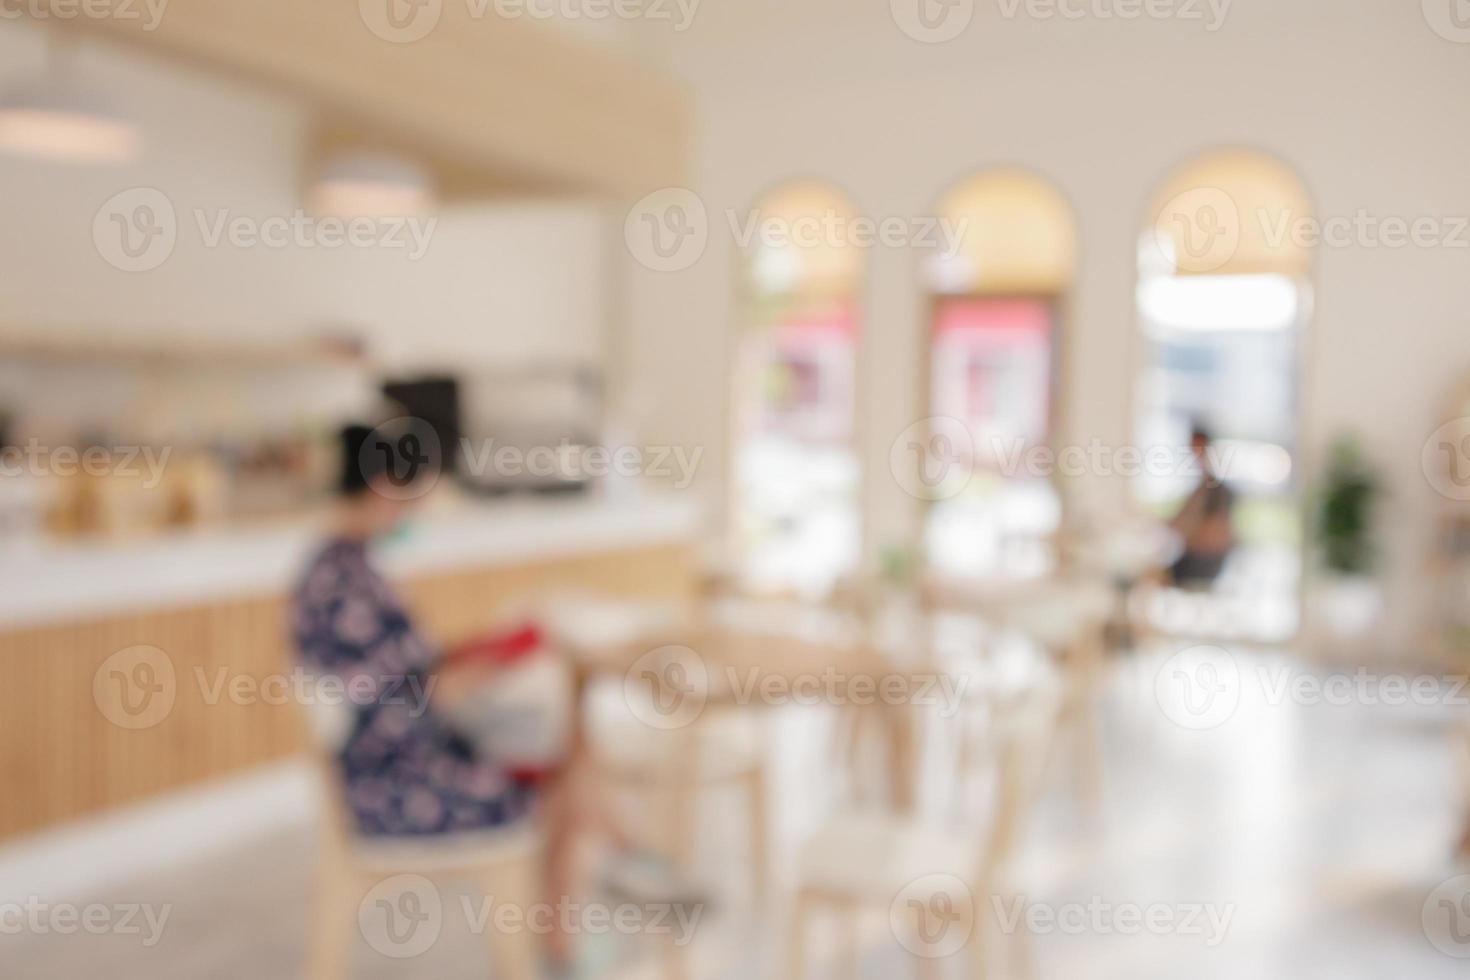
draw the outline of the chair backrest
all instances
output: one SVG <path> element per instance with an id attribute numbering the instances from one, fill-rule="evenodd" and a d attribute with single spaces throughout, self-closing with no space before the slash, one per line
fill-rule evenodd
<path id="1" fill-rule="evenodd" d="M 953 714 L 929 711 L 922 753 L 936 791 L 930 794 L 919 818 L 965 834 L 978 833 L 971 881 L 981 888 L 994 879 L 1013 855 L 1040 791 L 1045 764 L 1058 722 L 1062 691 L 1054 680 L 1036 680 L 1020 686 L 987 685 L 983 690 L 972 690 Z"/>

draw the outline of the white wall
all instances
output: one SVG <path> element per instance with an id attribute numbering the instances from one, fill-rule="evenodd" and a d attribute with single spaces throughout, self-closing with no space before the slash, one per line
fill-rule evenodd
<path id="1" fill-rule="evenodd" d="M 981 167 L 1018 162 L 1052 178 L 1075 205 L 1081 229 L 1081 264 L 1075 299 L 1068 438 L 1129 441 L 1135 340 L 1134 247 L 1151 191 L 1171 167 L 1212 146 L 1243 144 L 1277 153 L 1301 172 L 1321 215 L 1470 215 L 1470 135 L 1462 101 L 1470 86 L 1470 45 L 1451 43 L 1430 31 L 1417 4 L 1366 0 L 1235 0 L 1221 29 L 1207 33 L 1199 22 L 1006 18 L 999 0 L 977 0 L 974 22 L 959 39 L 940 45 L 920 44 L 897 30 L 886 3 L 747 1 L 702 7 L 692 30 L 668 39 L 667 56 L 697 91 L 700 130 L 693 184 L 711 212 L 713 231 L 705 257 L 688 271 L 657 275 L 630 262 L 635 337 L 632 357 L 646 439 L 708 446 L 700 488 L 714 500 L 723 492 L 726 350 L 734 321 L 736 253 L 721 213 L 748 207 L 764 190 L 789 177 L 820 177 L 845 188 L 872 217 L 924 215 L 947 184 Z M 1419 473 L 1420 446 L 1440 421 L 1440 397 L 1470 366 L 1470 251 L 1352 247 L 1323 250 L 1317 261 L 1318 301 L 1306 381 L 1306 445 L 1316 450 L 1340 430 L 1358 431 L 1391 480 L 1385 520 L 1393 641 L 1409 648 L 1423 603 L 1422 571 L 1437 498 Z M 878 249 L 871 257 L 862 413 L 869 475 L 869 550 L 908 536 L 918 510 L 888 475 L 888 445 L 917 412 L 922 301 L 912 255 Z"/>
<path id="2" fill-rule="evenodd" d="M 602 356 L 607 220 L 596 206 L 574 202 L 485 205 L 441 215 L 423 259 L 412 263 L 385 251 L 343 256 L 329 276 L 322 297 L 334 314 L 368 328 L 384 361 L 405 366 L 451 367 L 540 364 L 571 359 L 597 364 Z"/>
<path id="3" fill-rule="evenodd" d="M 599 211 L 588 203 L 506 204 L 454 209 L 441 217 L 422 258 L 414 262 L 402 250 L 207 247 L 194 212 L 263 218 L 292 215 L 301 205 L 301 161 L 310 121 L 304 108 L 285 98 L 182 68 L 144 60 L 127 51 L 87 47 L 79 60 L 82 70 L 143 126 L 142 158 L 124 166 L 67 166 L 0 155 L 0 327 L 17 330 L 66 329 L 113 334 L 200 335 L 229 340 L 299 337 L 329 328 L 359 330 L 388 364 L 508 365 L 566 358 L 594 360 L 601 356 L 605 237 Z M 165 191 L 178 213 L 179 239 L 173 254 L 156 270 L 129 274 L 108 264 L 93 243 L 92 224 L 99 207 L 117 192 L 140 185 Z M 5 21 L 0 24 L 0 63 L 8 69 L 0 83 L 40 70 L 44 63 L 41 31 Z"/>

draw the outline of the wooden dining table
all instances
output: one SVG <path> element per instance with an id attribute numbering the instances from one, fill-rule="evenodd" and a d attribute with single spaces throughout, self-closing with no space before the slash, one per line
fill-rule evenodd
<path id="1" fill-rule="evenodd" d="M 936 669 L 918 660 L 899 659 L 864 639 L 850 624 L 794 612 L 784 624 L 778 616 L 755 623 L 705 610 L 680 623 L 617 642 L 602 644 L 579 644 L 567 651 L 573 669 L 576 717 L 582 718 L 588 688 L 597 681 L 620 680 L 626 692 L 644 695 L 655 711 L 644 720 L 665 730 L 696 729 L 700 720 L 733 710 L 756 710 L 793 705 L 824 705 L 854 710 L 866 729 L 878 732 L 885 750 L 886 782 L 893 806 L 907 810 L 914 801 L 915 692 L 932 691 L 938 682 Z"/>

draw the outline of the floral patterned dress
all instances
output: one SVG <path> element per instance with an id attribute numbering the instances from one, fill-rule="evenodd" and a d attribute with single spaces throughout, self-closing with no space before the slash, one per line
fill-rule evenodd
<path id="1" fill-rule="evenodd" d="M 503 768 L 477 757 L 468 743 L 433 713 L 427 694 L 433 654 L 416 630 L 386 581 L 371 567 L 363 543 L 337 540 L 326 546 L 309 565 L 293 595 L 293 630 L 299 657 L 307 671 L 340 677 L 355 707 L 356 719 L 339 756 L 348 803 L 361 833 L 369 835 L 422 835 L 469 831 L 501 826 L 522 817 L 531 803 L 532 789 L 512 779 Z"/>

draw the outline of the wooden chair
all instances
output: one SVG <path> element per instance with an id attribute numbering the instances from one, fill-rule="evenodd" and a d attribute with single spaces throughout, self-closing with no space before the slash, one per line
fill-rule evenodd
<path id="1" fill-rule="evenodd" d="M 649 811 L 657 816 L 653 827 L 665 856 L 684 869 L 695 866 L 698 842 L 698 807 L 701 795 L 717 789 L 734 789 L 744 797 L 741 804 L 745 817 L 752 892 L 759 897 L 768 887 L 769 863 L 768 790 L 764 740 L 757 720 L 749 710 L 712 708 L 684 729 L 658 730 L 626 716 L 601 721 L 589 720 L 590 757 L 614 787 L 637 793 L 650 801 Z"/>
<path id="2" fill-rule="evenodd" d="M 1109 621 L 1113 613 L 1113 595 L 1102 578 L 1079 570 L 1064 576 L 981 586 L 956 581 L 930 580 L 920 584 L 920 604 L 927 617 L 944 610 L 973 614 L 1000 631 L 1013 630 L 1042 648 L 1063 678 L 1058 709 L 1058 730 L 1070 744 L 1071 774 L 1075 796 L 1087 810 L 1095 812 L 1100 805 L 1102 778 L 1097 701 L 1104 670 Z M 1062 747 L 1062 737 L 1049 742 L 1053 750 Z"/>
<path id="3" fill-rule="evenodd" d="M 1051 583 L 1022 600 L 1012 604 L 1006 615 L 1006 622 L 1047 650 L 1061 671 L 1062 687 L 1058 715 L 1059 738 L 1052 743 L 1057 748 L 1064 737 L 1071 747 L 1071 772 L 1076 798 L 1091 812 L 1099 808 L 1102 789 L 1102 765 L 1098 703 L 1103 674 L 1110 601 L 1106 586 L 1083 579 Z"/>
<path id="4" fill-rule="evenodd" d="M 768 801 L 765 747 L 758 720 L 748 709 L 710 707 L 690 725 L 668 731 L 650 727 L 631 714 L 618 678 L 609 686 L 594 683 L 583 673 L 576 693 L 578 739 L 611 786 L 647 797 L 658 819 L 654 827 L 660 852 L 683 868 L 694 866 L 699 798 L 705 791 L 719 787 L 735 788 L 744 794 L 753 890 L 758 896 L 766 890 L 769 864 Z M 681 636 L 697 614 L 667 606 L 586 595 L 564 595 L 542 605 L 542 615 L 555 644 L 573 664 L 597 663 L 600 650 L 623 648 L 647 639 L 650 644 Z"/>
<path id="5" fill-rule="evenodd" d="M 808 930 L 816 914 L 836 915 L 842 925 L 841 976 L 856 976 L 860 942 L 857 923 L 863 912 L 875 911 L 901 917 L 900 897 L 920 904 L 949 895 L 945 889 L 957 882 L 968 892 L 975 913 L 971 932 L 965 939 L 973 978 L 985 973 L 986 942 L 981 934 L 983 903 L 1003 885 L 1003 876 L 1039 781 L 1040 769 L 1055 722 L 1057 693 L 1044 688 L 1008 693 L 993 691 L 985 711 L 968 710 L 951 719 L 933 717 L 926 744 L 946 766 L 953 797 L 935 813 L 850 812 L 836 815 L 800 848 L 787 951 L 786 980 L 799 980 L 805 974 Z M 987 769 L 994 782 L 989 820 L 976 822 L 963 789 Z M 916 963 L 924 976 L 936 976 L 939 960 L 919 955 Z"/>
<path id="6" fill-rule="evenodd" d="M 436 840 L 374 840 L 355 833 L 336 756 L 349 734 L 355 709 L 349 705 L 314 704 L 307 707 L 313 761 L 318 773 L 323 803 L 315 887 L 309 919 L 309 980 L 344 980 L 348 977 L 355 937 L 359 931 L 358 908 L 369 888 L 393 875 L 418 875 L 430 879 L 450 877 L 475 879 L 485 896 L 526 909 L 541 898 L 542 840 L 535 828 L 518 826 L 490 832 L 447 836 Z M 539 974 L 540 950 L 535 936 L 527 929 L 501 935 L 487 925 L 486 940 L 497 980 L 535 980 Z"/>
<path id="7" fill-rule="evenodd" d="M 1462 789 L 1462 804 L 1464 812 L 1464 826 L 1463 835 L 1457 847 L 1458 856 L 1470 862 L 1470 720 L 1462 726 L 1459 740 L 1460 744 L 1461 767 L 1463 772 Z"/>

